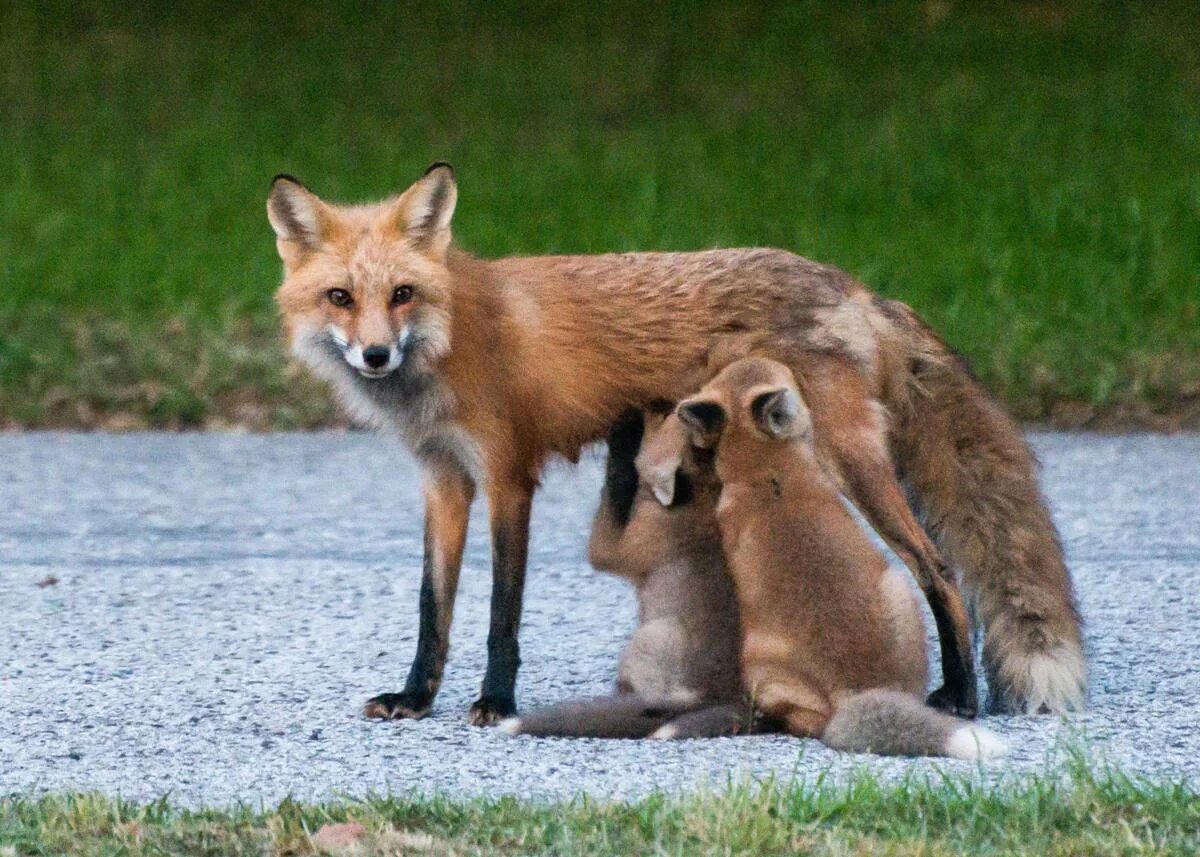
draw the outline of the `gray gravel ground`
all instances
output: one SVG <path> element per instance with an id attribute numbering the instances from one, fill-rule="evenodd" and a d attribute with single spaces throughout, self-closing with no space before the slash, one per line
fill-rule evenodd
<path id="1" fill-rule="evenodd" d="M 460 591 L 448 676 L 432 716 L 420 722 L 370 723 L 358 718 L 359 705 L 375 692 L 400 689 L 414 645 L 421 539 L 418 479 L 409 459 L 388 439 L 369 435 L 221 436 L 25 434 L 0 438 L 0 793 L 93 789 L 143 800 L 167 794 L 179 804 L 273 803 L 288 794 L 307 799 L 415 789 L 463 794 L 631 796 L 768 773 L 843 772 L 862 765 L 890 776 L 932 763 L 840 757 L 813 743 L 774 736 L 660 744 L 516 739 L 466 725 L 464 715 L 482 676 L 489 583 L 489 551 L 481 508 L 476 510 Z M 1200 780 L 1200 672 L 1195 647 L 1200 638 L 1200 527 L 1200 438 L 1044 436 L 1034 438 L 1088 623 L 1092 689 L 1090 713 L 1064 722 L 1049 718 L 991 718 L 988 723 L 1011 740 L 1012 757 L 981 772 L 966 763 L 937 762 L 936 767 L 987 777 L 1056 768 L 1064 738 L 1084 733 L 1093 750 L 1131 771 Z M 633 625 L 633 598 L 623 583 L 589 571 L 582 552 L 598 491 L 599 455 L 577 467 L 551 470 L 536 505 L 524 625 L 519 701 L 526 707 L 608 688 L 622 640 Z"/>

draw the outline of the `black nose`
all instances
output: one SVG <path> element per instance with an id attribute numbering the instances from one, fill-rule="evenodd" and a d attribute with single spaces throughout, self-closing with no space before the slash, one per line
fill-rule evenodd
<path id="1" fill-rule="evenodd" d="M 363 360 L 368 367 L 375 369 L 385 366 L 390 361 L 390 349 L 384 346 L 374 345 L 367 348 L 363 351 Z"/>

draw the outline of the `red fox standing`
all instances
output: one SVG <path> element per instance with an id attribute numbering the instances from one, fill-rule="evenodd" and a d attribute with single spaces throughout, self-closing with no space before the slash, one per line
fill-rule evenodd
<path id="1" fill-rule="evenodd" d="M 403 691 L 376 696 L 364 709 L 369 717 L 420 717 L 427 712 L 440 685 L 470 506 L 481 482 L 490 500 L 494 574 L 487 670 L 470 719 L 482 724 L 512 714 L 530 507 L 541 467 L 555 453 L 573 460 L 625 410 L 658 399 L 677 401 L 702 386 L 710 349 L 734 337 L 788 365 L 812 413 L 816 452 L 823 468 L 914 573 L 931 605 L 941 642 L 944 684 L 931 701 L 964 714 L 975 713 L 976 695 L 969 627 L 949 562 L 959 568 L 984 627 L 984 654 L 993 710 L 1060 711 L 1083 705 L 1084 665 L 1078 613 L 1057 537 L 1036 481 L 1032 456 L 1013 421 L 990 400 L 962 363 L 907 306 L 874 295 L 843 272 L 776 249 L 751 249 L 478 260 L 452 247 L 450 224 L 458 193 L 451 168 L 438 163 L 402 195 L 371 206 L 328 205 L 295 180 L 281 175 L 273 182 L 267 208 L 286 275 L 277 296 L 293 352 L 332 385 L 345 407 L 359 420 L 395 429 L 425 466 L 426 532 L 417 654 Z"/>

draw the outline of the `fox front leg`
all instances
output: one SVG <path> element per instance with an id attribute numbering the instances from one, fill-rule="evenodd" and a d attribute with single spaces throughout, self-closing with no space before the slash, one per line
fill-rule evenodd
<path id="1" fill-rule="evenodd" d="M 474 725 L 491 725 L 516 713 L 515 684 L 520 661 L 518 639 L 528 547 L 530 515 L 534 485 L 523 480 L 493 485 L 489 491 L 493 553 L 493 584 L 487 652 L 487 665 L 480 696 L 470 707 L 469 720 Z"/>
<path id="2" fill-rule="evenodd" d="M 369 700 L 364 708 L 364 715 L 371 718 L 390 719 L 419 718 L 427 714 L 439 689 L 449 646 L 449 635 L 460 570 L 467 533 L 469 513 L 475 490 L 474 484 L 466 475 L 450 472 L 434 472 L 427 475 L 424 488 L 426 506 L 423 571 L 419 602 L 420 613 L 417 651 L 403 691 L 396 693 L 384 693 Z"/>
<path id="3" fill-rule="evenodd" d="M 952 573 L 914 517 L 894 476 L 894 469 L 880 450 L 865 449 L 860 439 L 860 447 L 842 450 L 841 465 L 845 470 L 845 480 L 850 498 L 884 540 L 913 573 L 928 603 L 935 622 L 940 648 L 943 684 L 928 697 L 928 704 L 955 715 L 973 719 L 978 711 L 978 694 L 970 629 L 963 600 Z"/>

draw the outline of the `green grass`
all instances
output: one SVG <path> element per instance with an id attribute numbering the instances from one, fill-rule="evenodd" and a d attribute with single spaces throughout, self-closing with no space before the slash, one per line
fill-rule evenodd
<path id="1" fill-rule="evenodd" d="M 1063 401 L 1093 408 L 1171 409 L 1200 399 L 1200 13 L 1195 3 L 879 4 L 610 3 L 602 13 L 585 4 L 416 2 L 369 14 L 365 5 L 335 0 L 312 7 L 280 3 L 7 3 L 0 12 L 0 424 L 314 425 L 332 418 L 326 395 L 284 366 L 271 299 L 280 272 L 263 209 L 269 176 L 288 170 L 333 199 L 376 198 L 403 188 L 436 158 L 456 164 L 461 191 L 455 231 L 461 244 L 483 255 L 774 244 L 844 266 L 885 293 L 909 301 L 969 357 L 985 381 L 1025 417 L 1044 417 Z"/>
<path id="2" fill-rule="evenodd" d="M 634 803 L 607 803 L 584 799 L 561 803 L 528 803 L 509 798 L 460 802 L 447 798 L 382 798 L 314 806 L 285 801 L 272 810 L 187 811 L 171 807 L 166 800 L 144 806 L 93 795 L 0 799 L 0 855 L 311 854 L 318 850 L 320 829 L 327 824 L 354 822 L 366 829 L 356 854 L 607 855 L 660 854 L 787 855 L 1040 855 L 1193 855 L 1200 851 L 1200 794 L 1185 784 L 1147 783 L 1112 772 L 1095 773 L 1079 767 L 1072 776 L 1036 777 L 1007 785 L 983 786 L 952 778 L 936 783 L 915 779 L 887 786 L 865 772 L 843 783 L 745 785 L 687 797 L 654 796 Z"/>

